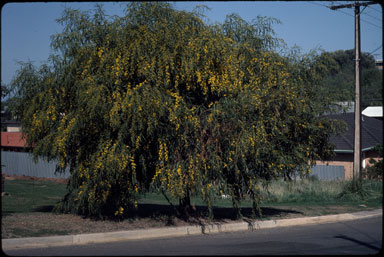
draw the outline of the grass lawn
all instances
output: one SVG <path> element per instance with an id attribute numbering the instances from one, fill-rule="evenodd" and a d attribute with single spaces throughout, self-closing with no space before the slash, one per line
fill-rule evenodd
<path id="1" fill-rule="evenodd" d="M 319 181 L 301 180 L 295 182 L 287 183 L 282 181 L 278 181 L 271 184 L 268 189 L 262 191 L 263 197 L 262 207 L 283 206 L 308 206 L 347 205 L 354 206 L 359 205 L 363 205 L 367 207 L 380 208 L 382 205 L 382 182 L 364 181 L 364 187 L 367 195 L 364 198 L 351 194 L 339 198 L 339 196 L 347 182 L 343 181 Z M 50 212 L 55 204 L 66 194 L 66 184 L 58 183 L 47 181 L 19 180 L 5 180 L 5 189 L 6 195 L 2 197 L 2 214 L 40 212 Z M 140 200 L 140 204 L 169 205 L 163 195 L 155 193 L 147 193 Z M 230 199 L 223 199 L 217 198 L 214 203 L 214 207 L 219 208 L 232 207 L 232 203 Z M 192 197 L 191 201 L 192 205 L 199 206 L 207 205 L 202 201 L 200 197 Z M 242 203 L 242 207 L 246 208 L 250 208 L 253 204 L 245 199 Z M 173 199 L 168 196 L 174 205 L 178 204 L 177 199 Z"/>
<path id="2" fill-rule="evenodd" d="M 20 213 L 39 212 L 47 212 L 52 210 L 53 205 L 61 199 L 65 195 L 66 191 L 66 185 L 47 181 L 21 180 L 5 180 L 4 190 L 7 194 L 2 197 L 2 214 Z"/>
<path id="3" fill-rule="evenodd" d="M 32 236 L 63 235 L 68 234 L 102 232 L 166 226 L 188 225 L 192 223 L 207 222 L 208 211 L 204 202 L 198 197 L 192 197 L 191 202 L 196 208 L 197 216 L 190 220 L 186 221 L 181 220 L 177 217 L 167 201 L 161 194 L 153 193 L 148 193 L 140 199 L 138 211 L 135 216 L 122 220 L 108 220 L 100 221 L 69 214 L 55 214 L 51 212 L 54 206 L 66 193 L 66 184 L 57 183 L 49 181 L 19 180 L 6 180 L 4 187 L 6 193 L 2 198 L 2 238 L 8 238 Z M 333 181 L 329 182 L 323 181 L 302 180 L 291 183 L 281 181 L 272 183 L 267 191 L 263 190 L 262 219 L 274 219 L 324 215 L 330 214 L 352 212 L 382 208 L 382 182 L 364 181 L 364 199 L 352 193 L 339 197 L 348 182 L 340 181 Z M 232 211 L 232 203 L 230 199 L 219 199 L 214 202 L 215 222 L 229 222 Z M 242 213 L 245 218 L 250 218 L 252 202 L 244 200 L 242 204 Z M 178 203 L 176 199 L 170 199 L 176 207 Z"/>

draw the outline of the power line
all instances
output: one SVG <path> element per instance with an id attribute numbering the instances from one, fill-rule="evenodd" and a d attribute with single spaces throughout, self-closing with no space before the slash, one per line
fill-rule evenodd
<path id="1" fill-rule="evenodd" d="M 363 6 L 365 7 L 373 4 L 377 4 L 376 2 L 370 1 L 371 2 L 367 2 L 361 3 L 357 2 L 352 4 L 345 4 L 336 6 L 332 6 L 328 7 L 332 10 L 335 10 L 343 8 L 350 8 L 354 7 L 354 8 L 358 7 Z"/>
<path id="2" fill-rule="evenodd" d="M 382 48 L 382 45 L 380 46 L 376 49 L 369 54 L 372 54 L 381 48 Z"/>
<path id="3" fill-rule="evenodd" d="M 330 9 L 332 9 L 332 6 L 327 6 L 327 5 L 314 2 L 307 2 L 309 3 L 320 6 Z M 364 20 L 360 18 L 360 20 L 369 24 L 376 27 L 381 29 L 381 27 L 375 24 L 368 21 Z M 354 15 L 348 13 L 340 10 L 338 9 L 334 9 L 340 12 L 349 16 L 354 17 Z M 374 9 L 371 6 L 371 8 L 376 11 L 378 10 Z M 345 7 L 348 8 L 350 7 Z"/>
<path id="4" fill-rule="evenodd" d="M 307 2 L 313 4 L 320 6 L 322 6 L 328 8 L 328 6 L 326 6 L 326 5 L 313 2 Z"/>
<path id="5" fill-rule="evenodd" d="M 315 5 L 324 7 L 328 9 L 332 9 L 332 6 L 328 6 L 324 4 L 320 3 L 312 2 L 307 2 Z M 338 8 L 333 9 L 336 10 L 342 13 L 352 17 L 356 17 L 355 16 L 349 13 L 343 11 Z M 374 26 L 380 28 L 381 30 L 381 27 L 368 21 L 361 19 L 361 17 L 360 17 L 360 20 Z M 373 2 L 369 2 L 368 4 L 368 5 L 364 5 L 365 8 L 368 7 L 380 13 L 382 13 L 381 12 L 377 10 L 370 6 L 369 4 L 373 4 Z M 368 16 L 376 19 L 377 20 L 382 21 L 378 18 L 368 14 L 365 12 L 364 14 Z M 375 53 L 378 50 L 382 47 L 382 45 L 370 53 L 371 54 Z M 350 4 L 350 7 L 351 7 L 355 4 Z M 360 12 L 360 16 L 363 13 L 361 12 Z M 348 9 L 349 7 L 349 6 L 347 7 Z M 344 8 L 346 8 L 345 6 Z"/>
<path id="6" fill-rule="evenodd" d="M 367 7 L 375 11 L 380 13 L 381 15 L 382 13 L 382 12 L 370 6 Z"/>
<path id="7" fill-rule="evenodd" d="M 370 17 L 379 21 L 380 21 L 382 20 L 378 18 L 367 13 L 364 14 Z"/>
<path id="8" fill-rule="evenodd" d="M 366 20 L 360 18 L 360 20 L 369 24 L 376 27 L 381 29 L 381 27 L 377 25 Z M 353 17 L 355 16 L 351 14 L 340 10 L 335 10 L 338 11 L 349 16 Z"/>
<path id="9" fill-rule="evenodd" d="M 378 28 L 382 29 L 382 27 L 372 23 L 366 20 L 361 19 L 361 21 L 365 22 Z"/>

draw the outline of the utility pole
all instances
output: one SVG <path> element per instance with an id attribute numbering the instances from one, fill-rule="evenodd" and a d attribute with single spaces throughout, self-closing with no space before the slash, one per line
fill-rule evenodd
<path id="1" fill-rule="evenodd" d="M 354 151 L 353 174 L 353 179 L 356 180 L 362 178 L 361 170 L 362 166 L 361 150 L 362 146 L 361 133 L 362 129 L 361 124 L 361 69 L 361 61 L 360 26 L 360 6 L 366 6 L 378 3 L 374 2 L 368 2 L 360 3 L 357 1 L 353 4 L 347 4 L 336 6 L 332 6 L 328 8 L 335 10 L 342 8 L 355 8 L 355 93 L 354 126 Z"/>

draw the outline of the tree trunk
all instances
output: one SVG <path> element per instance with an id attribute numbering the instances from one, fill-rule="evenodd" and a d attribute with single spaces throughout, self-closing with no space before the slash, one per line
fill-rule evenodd
<path id="1" fill-rule="evenodd" d="M 186 195 L 182 198 L 179 199 L 179 214 L 183 217 L 188 218 L 190 213 L 192 209 L 191 203 L 190 200 L 190 194 L 188 188 L 186 191 Z"/>

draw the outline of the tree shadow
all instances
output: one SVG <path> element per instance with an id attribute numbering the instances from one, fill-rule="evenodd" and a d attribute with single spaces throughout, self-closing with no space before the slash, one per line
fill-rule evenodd
<path id="1" fill-rule="evenodd" d="M 2 217 L 10 216 L 14 214 L 16 212 L 12 211 L 2 211 L 1 214 Z"/>
<path id="2" fill-rule="evenodd" d="M 333 237 L 335 238 L 342 239 L 350 241 L 356 243 L 356 244 L 364 246 L 373 250 L 374 250 L 378 251 L 382 249 L 380 248 L 375 246 L 359 240 L 352 238 L 349 237 L 344 235 L 341 235 Z"/>
<path id="3" fill-rule="evenodd" d="M 39 206 L 34 208 L 33 211 L 36 212 L 52 212 L 54 208 L 54 205 L 42 205 L 44 206 Z"/>
<path id="4" fill-rule="evenodd" d="M 107 219 L 113 221 L 119 221 L 123 219 L 133 223 L 137 219 L 150 219 L 154 221 L 160 222 L 168 226 L 174 226 L 177 219 L 182 220 L 192 225 L 201 225 L 207 221 L 214 222 L 226 222 L 229 220 L 237 220 L 236 214 L 235 210 L 231 207 L 213 207 L 213 213 L 214 217 L 213 220 L 209 220 L 209 212 L 208 207 L 203 205 L 193 206 L 187 215 L 181 215 L 178 211 L 178 206 L 172 206 L 168 204 L 162 204 L 139 203 L 137 209 L 130 208 L 123 217 L 119 217 L 112 215 L 108 217 L 104 217 L 103 219 Z M 265 207 L 261 207 L 262 217 L 255 217 L 260 220 L 269 219 L 276 217 L 283 217 L 292 214 L 298 214 L 303 215 L 303 213 L 297 211 L 279 208 Z M 254 219 L 252 215 L 252 208 L 243 207 L 241 210 L 242 218 L 238 220 L 251 221 Z M 43 205 L 34 208 L 33 212 L 55 212 L 55 205 Z M 101 218 L 96 216 L 88 217 L 89 218 L 97 220 Z M 87 218 L 85 215 L 83 218 Z"/>
<path id="5" fill-rule="evenodd" d="M 149 218 L 158 221 L 163 221 L 167 225 L 171 226 L 174 225 L 174 219 L 177 218 L 181 219 L 191 224 L 201 225 L 203 221 L 209 220 L 209 211 L 207 206 L 194 206 L 192 210 L 188 214 L 188 216 L 181 216 L 177 211 L 176 207 L 168 205 L 158 204 L 146 204 L 139 204 L 137 209 L 130 210 L 124 218 L 133 220 L 139 218 Z M 298 214 L 303 215 L 303 213 L 298 211 L 269 207 L 261 207 L 262 217 L 256 217 L 259 219 L 269 219 L 277 216 L 282 217 L 292 214 Z M 214 217 L 213 222 L 224 222 L 227 220 L 236 220 L 236 213 L 232 207 L 213 207 L 213 213 Z M 252 214 L 252 208 L 243 207 L 241 210 L 243 220 L 249 219 L 253 219 Z"/>

